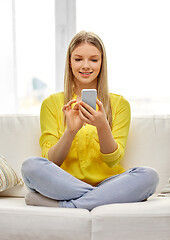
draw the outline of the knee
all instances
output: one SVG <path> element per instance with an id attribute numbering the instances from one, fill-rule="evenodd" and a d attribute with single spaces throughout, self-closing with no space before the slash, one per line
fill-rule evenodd
<path id="1" fill-rule="evenodd" d="M 23 177 L 29 177 L 31 176 L 38 171 L 40 166 L 39 167 L 40 158 L 36 157 L 31 157 L 27 159 L 23 162 L 21 169 L 21 172 Z"/>
<path id="2" fill-rule="evenodd" d="M 149 167 L 142 168 L 144 169 L 144 176 L 146 183 L 147 184 L 151 186 L 156 189 L 157 186 L 159 182 L 159 176 L 157 171 L 153 168 Z"/>

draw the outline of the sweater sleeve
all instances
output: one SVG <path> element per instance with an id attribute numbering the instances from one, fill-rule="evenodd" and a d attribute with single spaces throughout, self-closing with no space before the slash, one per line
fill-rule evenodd
<path id="1" fill-rule="evenodd" d="M 130 111 L 130 107 L 129 103 L 126 99 L 121 96 L 120 97 L 117 106 L 115 106 L 115 111 L 111 102 L 112 110 L 114 115 L 113 117 L 112 130 L 112 134 L 114 138 L 118 145 L 118 147 L 116 151 L 112 153 L 108 154 L 102 154 L 101 152 L 101 156 L 103 160 L 109 167 L 113 167 L 118 163 L 119 163 L 122 158 L 123 158 L 126 144 L 129 130 L 131 115 Z"/>
<path id="2" fill-rule="evenodd" d="M 48 152 L 51 147 L 56 144 L 60 137 L 59 134 L 58 125 L 57 112 L 52 98 L 51 96 L 46 99 L 43 102 L 41 106 L 40 117 L 41 135 L 39 142 L 42 150 L 42 157 L 49 159 L 48 158 Z"/>

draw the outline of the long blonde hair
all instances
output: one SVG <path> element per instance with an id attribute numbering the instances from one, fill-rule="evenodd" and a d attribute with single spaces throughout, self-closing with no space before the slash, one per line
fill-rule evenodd
<path id="1" fill-rule="evenodd" d="M 64 83 L 64 102 L 65 104 L 73 98 L 74 92 L 74 78 L 70 65 L 70 58 L 72 53 L 77 46 L 84 42 L 91 44 L 92 44 L 101 52 L 102 60 L 100 72 L 97 78 L 97 92 L 99 100 L 102 102 L 104 107 L 108 122 L 111 128 L 112 124 L 112 112 L 111 108 L 109 92 L 108 88 L 107 69 L 107 62 L 106 53 L 104 45 L 102 41 L 95 33 L 91 32 L 89 32 L 81 31 L 74 36 L 69 45 L 67 52 L 65 68 Z"/>

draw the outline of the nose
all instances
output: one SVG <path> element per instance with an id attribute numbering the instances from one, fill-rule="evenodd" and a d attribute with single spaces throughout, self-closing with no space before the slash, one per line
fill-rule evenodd
<path id="1" fill-rule="evenodd" d="M 88 60 L 84 60 L 82 65 L 82 69 L 84 69 L 85 70 L 90 69 L 89 61 Z"/>

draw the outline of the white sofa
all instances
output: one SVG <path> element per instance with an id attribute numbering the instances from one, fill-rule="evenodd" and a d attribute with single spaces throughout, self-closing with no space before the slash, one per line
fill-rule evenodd
<path id="1" fill-rule="evenodd" d="M 145 202 L 137 203 L 104 205 L 96 208 L 90 212 L 84 209 L 68 209 L 28 206 L 25 204 L 24 197 L 28 190 L 23 186 L 17 186 L 0 193 L 0 240 L 6 240 L 10 239 L 17 240 L 39 239 L 44 240 L 58 240 L 62 239 L 71 240 L 120 240 L 124 239 L 129 240 L 153 240 L 166 240 L 170 239 L 170 198 L 157 196 L 168 182 L 170 175 L 170 116 L 144 116 L 142 117 L 134 117 L 132 121 L 126 149 L 126 153 L 122 162 L 125 168 L 137 166 L 150 166 L 154 168 L 159 172 L 160 182 L 156 194 Z M 6 158 L 18 175 L 21 177 L 20 169 L 24 159 L 30 156 L 36 156 L 41 154 L 39 143 L 40 130 L 39 121 L 39 116 L 8 115 L 6 116 L 0 116 L 0 154 Z"/>

